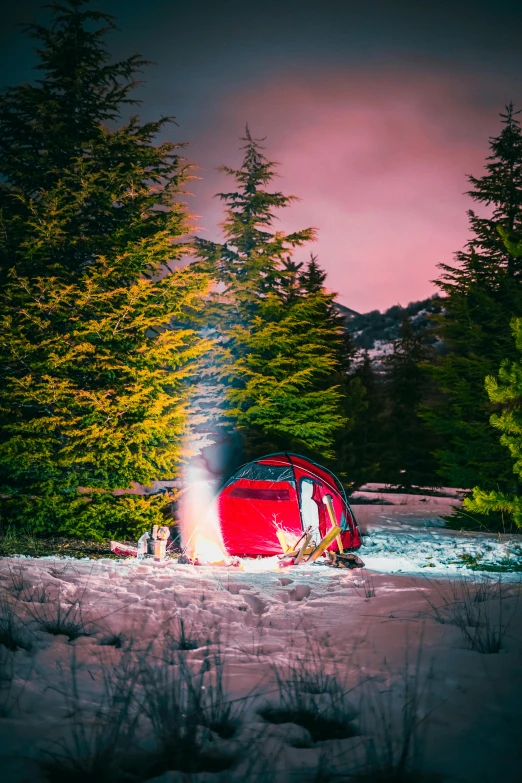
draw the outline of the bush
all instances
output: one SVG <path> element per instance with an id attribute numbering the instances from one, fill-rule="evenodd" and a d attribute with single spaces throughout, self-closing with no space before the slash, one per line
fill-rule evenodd
<path id="1" fill-rule="evenodd" d="M 0 542 L 5 550 L 5 554 L 12 554 L 12 544 L 22 537 L 27 536 L 27 519 L 31 520 L 30 532 L 33 539 L 40 535 L 61 535 L 100 541 L 109 538 L 137 539 L 144 531 L 151 529 L 154 524 L 165 524 L 162 510 L 169 498 L 163 494 L 151 495 L 114 495 L 110 493 L 93 493 L 89 494 L 72 493 L 68 496 L 60 495 L 27 498 L 13 497 L 0 499 L 0 512 L 7 523 L 7 530 Z"/>

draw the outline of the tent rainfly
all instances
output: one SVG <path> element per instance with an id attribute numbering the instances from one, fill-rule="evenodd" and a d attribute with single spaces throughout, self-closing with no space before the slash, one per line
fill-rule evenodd
<path id="1" fill-rule="evenodd" d="M 344 550 L 358 549 L 362 543 L 358 527 L 343 487 L 333 473 L 309 459 L 293 453 L 283 452 L 261 457 L 241 467 L 225 485 L 217 497 L 217 507 L 224 544 L 229 555 L 242 556 L 262 555 L 269 556 L 282 554 L 285 539 L 290 547 L 302 538 L 308 528 L 317 544 L 330 530 L 332 523 L 328 508 L 333 509 L 336 521 L 341 530 L 340 534 L 327 549 L 338 552 L 340 538 Z"/>

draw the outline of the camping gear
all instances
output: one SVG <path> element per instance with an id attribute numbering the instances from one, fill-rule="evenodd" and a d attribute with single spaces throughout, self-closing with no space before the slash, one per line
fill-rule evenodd
<path id="1" fill-rule="evenodd" d="M 344 550 L 352 550 L 360 547 L 362 542 L 357 524 L 341 483 L 329 470 L 302 456 L 287 452 L 282 452 L 261 457 L 243 466 L 228 480 L 215 501 L 225 548 L 229 555 L 245 556 L 260 555 L 268 556 L 294 553 L 306 529 L 310 528 L 311 538 L 318 547 L 333 526 L 324 499 L 329 494 L 338 531 L 340 542 L 331 539 L 325 548 L 340 552 L 339 542 Z M 301 561 L 307 562 L 305 554 Z"/>
<path id="2" fill-rule="evenodd" d="M 155 561 L 161 561 L 165 558 L 166 554 L 167 541 L 170 535 L 170 528 L 164 526 L 153 525 L 152 537 L 147 541 L 148 547 L 148 554 L 153 556 Z M 144 534 L 148 536 L 151 534 Z"/>
<path id="3" fill-rule="evenodd" d="M 138 559 L 143 558 L 148 552 L 148 544 L 150 537 L 150 532 L 144 532 L 138 541 L 137 554 Z"/>
<path id="4" fill-rule="evenodd" d="M 295 564 L 298 565 L 301 561 L 304 555 L 311 540 L 311 533 L 307 532 L 299 550 L 297 556 L 295 560 Z"/>
<path id="5" fill-rule="evenodd" d="M 315 562 L 332 543 L 337 537 L 340 533 L 340 528 L 336 525 L 335 527 L 331 528 L 315 549 L 311 554 L 309 558 L 308 562 Z"/>
<path id="6" fill-rule="evenodd" d="M 327 558 L 326 565 L 339 568 L 346 568 L 351 569 L 364 567 L 364 562 L 357 555 L 350 553 L 340 553 L 332 551 L 327 551 Z"/>
<path id="7" fill-rule="evenodd" d="M 138 548 L 134 546 L 128 545 L 115 541 L 110 542 L 111 553 L 126 557 L 130 556 L 135 557 L 138 555 Z"/>
<path id="8" fill-rule="evenodd" d="M 167 542 L 170 535 L 170 528 L 166 526 L 153 525 L 152 538 L 151 533 L 147 531 L 142 534 L 138 541 L 137 547 L 129 546 L 116 541 L 111 541 L 111 551 L 115 554 L 123 556 L 133 556 L 141 559 L 148 555 L 153 556 L 156 561 L 162 561 L 166 555 Z"/>
<path id="9" fill-rule="evenodd" d="M 152 543 L 151 549 L 152 549 L 151 553 L 156 561 L 160 561 L 164 559 L 166 555 L 166 540 L 153 540 L 149 543 L 149 547 Z"/>

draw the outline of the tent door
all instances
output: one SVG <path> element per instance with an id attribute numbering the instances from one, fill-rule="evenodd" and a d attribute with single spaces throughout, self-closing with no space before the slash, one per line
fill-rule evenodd
<path id="1" fill-rule="evenodd" d="M 300 482 L 300 494 L 301 512 L 303 523 L 305 529 L 311 526 L 312 539 L 317 543 L 321 540 L 319 507 L 314 495 L 314 485 L 317 483 L 313 480 L 308 478 L 302 478 Z"/>

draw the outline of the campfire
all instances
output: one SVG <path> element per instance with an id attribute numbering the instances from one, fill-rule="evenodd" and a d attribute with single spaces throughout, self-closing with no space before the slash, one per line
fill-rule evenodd
<path id="1" fill-rule="evenodd" d="M 179 506 L 181 537 L 183 549 L 177 558 L 177 564 L 184 565 L 248 568 L 253 561 L 229 554 L 224 542 L 219 507 L 215 497 L 213 484 L 202 475 L 192 472 Z M 275 513 L 272 520 L 272 532 L 279 544 L 280 554 L 262 558 L 264 571 L 308 564 L 319 563 L 339 568 L 357 568 L 365 565 L 355 554 L 343 551 L 341 524 L 337 518 L 331 494 L 326 493 L 322 499 L 329 521 L 329 527 L 320 533 L 318 525 L 310 525 L 298 531 L 279 521 Z M 155 526 L 151 534 L 145 532 L 138 543 L 138 548 L 124 546 L 113 541 L 113 552 L 124 555 L 153 556 L 155 560 L 165 560 L 169 528 Z M 331 546 L 335 542 L 337 551 L 331 551 Z"/>
<path id="2" fill-rule="evenodd" d="M 233 558 L 228 555 L 220 542 L 211 539 L 200 533 L 196 533 L 193 546 L 188 546 L 183 554 L 178 557 L 178 563 L 183 564 L 190 563 L 194 565 L 233 566 L 237 566 L 241 563 L 238 558 Z"/>
<path id="3" fill-rule="evenodd" d="M 229 558 L 220 544 L 207 538 L 204 534 L 198 534 L 193 548 L 192 559 L 201 563 L 216 564 L 225 564 Z"/>

